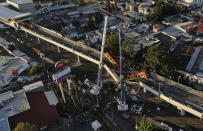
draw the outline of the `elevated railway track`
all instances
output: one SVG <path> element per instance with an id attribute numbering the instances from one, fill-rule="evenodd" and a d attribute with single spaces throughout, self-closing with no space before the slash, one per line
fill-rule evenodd
<path id="1" fill-rule="evenodd" d="M 33 28 L 30 28 L 20 24 L 13 22 L 2 20 L 0 18 L 0 21 L 8 25 L 17 29 L 25 31 L 25 32 L 37 37 L 50 43 L 56 46 L 83 58 L 96 64 L 99 64 L 99 57 L 100 52 L 85 45 L 84 43 L 73 41 L 65 37 L 58 33 L 37 25 L 34 25 Z M 160 93 L 160 97 L 169 103 L 175 106 L 180 109 L 188 112 L 202 119 L 203 119 L 203 115 L 202 104 L 202 100 L 198 100 L 197 96 L 195 94 L 191 95 L 191 98 L 183 99 L 183 101 L 187 102 L 187 106 L 182 101 L 178 100 L 183 98 L 181 93 L 175 93 L 168 89 L 167 88 L 164 92 L 163 90 L 161 95 Z M 153 84 L 157 82 L 154 78 L 150 78 L 152 81 L 149 80 L 144 82 L 140 82 L 140 86 L 146 89 L 155 95 L 159 96 L 159 94 L 156 87 L 156 89 L 153 88 Z M 108 72 L 115 81 L 115 82 L 119 82 L 119 80 L 118 75 L 114 72 L 112 68 L 111 68 L 106 64 L 107 62 L 104 65 L 104 69 Z M 188 95 L 186 90 L 185 94 Z M 166 85 L 166 82 L 162 84 Z"/>

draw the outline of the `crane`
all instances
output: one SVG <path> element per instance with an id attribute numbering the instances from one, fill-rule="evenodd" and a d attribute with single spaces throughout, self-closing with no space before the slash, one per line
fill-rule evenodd
<path id="1" fill-rule="evenodd" d="M 125 95 L 124 79 L 123 68 L 123 54 L 122 50 L 123 36 L 123 34 L 121 28 L 122 30 L 121 26 L 118 30 L 119 30 L 119 42 L 120 56 L 120 79 L 121 93 L 121 101 L 119 103 L 118 107 L 118 111 L 127 111 L 128 109 L 128 105 L 126 104 Z"/>
<path id="2" fill-rule="evenodd" d="M 93 86 L 93 87 L 90 91 L 91 94 L 95 95 L 99 95 L 100 91 L 102 87 L 102 70 L 103 66 L 104 50 L 106 39 L 106 37 L 107 27 L 109 15 L 108 17 L 106 14 L 105 19 L 104 27 L 103 36 L 101 50 L 100 55 L 100 59 L 98 72 L 97 77 L 97 84 Z M 97 104 L 98 102 L 98 96 L 97 98 Z"/>

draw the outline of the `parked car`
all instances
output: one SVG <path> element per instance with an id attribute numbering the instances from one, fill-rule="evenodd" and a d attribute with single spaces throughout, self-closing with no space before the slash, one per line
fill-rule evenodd
<path id="1" fill-rule="evenodd" d="M 143 108 L 141 106 L 135 105 L 131 105 L 131 111 L 134 112 L 139 113 L 137 114 L 142 114 Z"/>

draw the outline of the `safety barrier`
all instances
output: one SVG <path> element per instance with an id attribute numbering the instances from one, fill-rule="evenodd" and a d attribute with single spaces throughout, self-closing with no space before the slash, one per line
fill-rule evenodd
<path id="1" fill-rule="evenodd" d="M 172 85 L 184 90 L 191 93 L 195 95 L 203 98 L 203 92 L 202 91 L 198 91 L 186 86 L 176 82 L 172 80 L 170 80 L 155 73 L 151 72 L 151 76 L 155 78 L 159 79 L 163 81 L 171 84 Z"/>
<path id="2" fill-rule="evenodd" d="M 92 62 L 96 64 L 99 64 L 99 61 L 95 59 L 94 59 L 91 57 L 83 54 L 77 51 L 66 46 L 56 42 L 57 41 L 55 41 L 40 34 L 36 32 L 31 31 L 31 30 L 26 28 L 22 26 L 21 25 L 21 30 L 25 30 L 24 31 L 40 38 L 59 47 L 64 49 L 83 58 Z M 111 69 L 105 64 L 104 63 L 104 67 L 106 70 L 117 83 L 119 80 L 117 75 L 111 71 Z"/>
<path id="3" fill-rule="evenodd" d="M 181 109 L 187 111 L 187 112 L 192 114 L 202 119 L 203 119 L 203 113 L 195 110 L 190 107 L 187 106 L 181 103 L 174 100 L 170 97 L 165 96 L 163 93 L 160 93 L 160 98 L 171 104 L 175 106 L 179 109 Z M 150 87 L 144 83 L 143 82 L 139 82 L 139 85 L 144 88 L 151 92 L 152 93 L 157 96 L 159 96 L 159 92 Z"/>

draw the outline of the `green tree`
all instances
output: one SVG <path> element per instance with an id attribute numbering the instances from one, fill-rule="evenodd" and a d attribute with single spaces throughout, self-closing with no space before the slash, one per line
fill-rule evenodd
<path id="1" fill-rule="evenodd" d="M 43 65 L 42 64 L 38 64 L 34 66 L 33 66 L 30 71 L 30 74 L 33 75 L 37 75 L 42 73 L 43 71 Z"/>
<path id="2" fill-rule="evenodd" d="M 176 4 L 177 0 L 173 0 L 173 4 L 171 5 L 167 3 L 166 4 L 163 0 L 159 0 L 156 2 L 156 6 L 154 7 L 152 12 L 151 12 L 147 15 L 147 19 L 150 21 L 156 22 L 162 20 L 163 18 L 164 17 L 170 15 L 177 14 L 179 10 L 179 8 Z"/>
<path id="3" fill-rule="evenodd" d="M 152 46 L 147 49 L 147 51 L 144 55 L 144 57 L 146 61 L 152 70 L 159 74 L 161 74 L 163 76 L 167 77 L 171 76 L 173 72 L 172 67 L 173 67 L 171 63 L 171 58 L 166 54 L 167 50 L 163 47 L 162 47 L 159 45 L 154 45 L 156 46 Z"/>
<path id="4" fill-rule="evenodd" d="M 106 42 L 106 47 L 107 49 L 112 51 L 117 54 L 118 54 L 119 50 L 119 38 L 118 34 L 113 34 L 109 36 L 108 35 Z"/>
<path id="5" fill-rule="evenodd" d="M 125 40 L 123 43 L 123 48 L 125 53 L 131 57 L 134 57 L 135 53 L 135 51 L 133 49 L 133 44 L 135 44 L 135 41 L 132 39 L 128 40 Z"/>
<path id="6" fill-rule="evenodd" d="M 32 125 L 26 122 L 27 123 L 21 122 L 17 124 L 17 126 L 11 131 L 38 131 L 38 128 L 34 125 Z"/>
<path id="7" fill-rule="evenodd" d="M 139 127 L 138 126 L 138 131 L 155 131 L 156 130 L 156 126 L 151 122 L 147 122 L 141 121 Z"/>
<path id="8" fill-rule="evenodd" d="M 77 108 L 77 104 L 75 98 L 75 92 L 74 88 L 71 88 L 67 90 L 68 95 L 70 96 L 73 102 L 75 108 Z"/>

